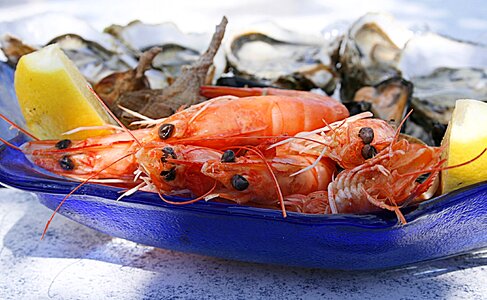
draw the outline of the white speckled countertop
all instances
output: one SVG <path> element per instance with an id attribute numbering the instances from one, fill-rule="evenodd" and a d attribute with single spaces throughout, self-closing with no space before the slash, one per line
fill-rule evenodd
<path id="1" fill-rule="evenodd" d="M 157 249 L 101 234 L 58 215 L 50 228 L 50 235 L 43 241 L 38 240 L 51 211 L 39 204 L 33 194 L 0 188 L 0 299 L 147 299 L 151 298 L 194 299 L 249 299 L 254 298 L 277 299 L 454 299 L 487 299 L 487 250 L 475 253 L 394 270 L 367 272 L 340 272 L 245 263 Z M 111 23 L 124 24 L 135 18 L 150 22 L 174 21 L 185 31 L 211 31 L 223 14 L 230 18 L 230 29 L 252 22 L 271 19 L 283 26 L 297 30 L 318 32 L 330 24 L 342 20 L 352 21 L 368 11 L 387 11 L 393 13 L 401 22 L 422 26 L 426 24 L 434 31 L 476 41 L 485 41 L 487 37 L 487 5 L 482 1 L 389 1 L 383 0 L 354 2 L 350 0 L 338 1 L 243 1 L 232 3 L 224 0 L 191 2 L 187 0 L 171 1 L 102 1 L 88 0 L 82 1 L 0 0 L 0 20 L 4 21 L 51 11 L 67 13 L 86 20 L 100 30 Z"/>

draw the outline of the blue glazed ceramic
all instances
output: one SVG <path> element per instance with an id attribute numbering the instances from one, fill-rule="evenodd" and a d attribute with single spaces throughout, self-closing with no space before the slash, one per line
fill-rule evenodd
<path id="1" fill-rule="evenodd" d="M 61 208 L 60 213 L 80 223 L 110 235 L 157 247 L 237 260 L 317 268 L 352 270 L 360 270 L 389 268 L 463 253 L 487 246 L 487 183 L 482 183 L 436 198 L 404 213 L 409 224 L 399 226 L 394 215 L 388 213 L 373 215 L 305 215 L 291 212 L 286 219 L 278 211 L 218 203 L 202 202 L 184 206 L 169 205 L 161 201 L 156 194 L 140 192 L 116 202 L 120 189 L 92 184 L 85 185 L 69 198 Z M 2 146 L 0 150 L 0 182 L 5 185 L 36 193 L 43 204 L 52 209 L 56 208 L 59 203 L 78 183 L 49 173 L 34 166 L 18 151 Z M 0 111 L 19 123 L 23 123 L 13 92 L 13 71 L 0 62 Z M 0 137 L 13 137 L 13 132 L 8 130 L 8 126 L 0 126 Z M 12 143 L 19 145 L 27 140 L 23 134 L 13 138 Z"/>
<path id="2" fill-rule="evenodd" d="M 202 202 L 184 206 L 169 205 L 161 201 L 156 194 L 140 192 L 116 202 L 120 189 L 92 184 L 85 185 L 62 206 L 60 213 L 80 223 L 110 235 L 157 247 L 237 260 L 317 268 L 355 270 L 389 268 L 466 252 L 487 246 L 487 183 L 482 183 L 431 200 L 406 213 L 407 225 L 398 225 L 395 215 L 305 215 L 291 212 L 286 219 L 278 211 L 218 203 Z M 8 186 L 36 193 L 42 203 L 54 210 L 64 196 L 79 183 L 51 175 L 30 164 L 22 153 L 4 146 L 0 151 L 0 182 Z M 25 136 L 20 135 L 11 141 L 18 145 L 26 141 Z"/>

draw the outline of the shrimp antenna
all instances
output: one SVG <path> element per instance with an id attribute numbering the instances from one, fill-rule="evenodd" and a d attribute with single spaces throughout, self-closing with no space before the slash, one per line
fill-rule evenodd
<path id="1" fill-rule="evenodd" d="M 21 152 L 23 152 L 22 149 L 21 149 L 18 147 L 9 142 L 4 139 L 0 137 L 0 141 L 7 145 L 8 146 L 12 148 Z"/>
<path id="2" fill-rule="evenodd" d="M 264 156 L 263 153 L 254 147 L 249 146 L 245 147 L 243 146 L 239 146 L 241 147 L 235 147 L 233 148 L 238 148 L 250 151 L 260 157 L 266 166 L 271 176 L 274 183 L 281 207 L 283 217 L 286 218 L 287 214 L 284 202 L 284 198 L 276 176 L 269 163 Z"/>
<path id="3" fill-rule="evenodd" d="M 135 152 L 131 152 L 117 159 L 99 171 L 89 177 L 84 181 L 75 187 L 71 192 L 66 195 L 56 208 L 47 222 L 44 229 L 43 233 L 41 237 L 41 241 L 43 239 L 54 217 L 59 210 L 67 199 L 75 192 L 84 185 L 97 176 L 102 172 L 120 161 L 130 156 L 131 155 L 135 154 Z"/>
<path id="4" fill-rule="evenodd" d="M 12 121 L 2 114 L 0 114 L 0 118 L 2 119 L 20 131 L 33 139 L 37 141 L 39 140 L 41 140 L 26 130 L 24 129 L 20 126 Z"/>
<path id="5" fill-rule="evenodd" d="M 458 164 L 446 167 L 441 167 L 447 160 L 441 160 L 434 169 L 424 170 L 403 174 L 398 175 L 400 176 L 409 176 L 435 172 L 435 173 L 450 169 L 461 167 L 469 164 L 475 161 L 484 155 L 487 150 L 486 147 L 482 152 L 475 157 L 465 162 Z M 418 192 L 421 191 L 423 186 L 427 186 L 433 181 L 437 174 L 430 174 L 426 180 L 416 188 L 414 192 L 405 200 L 401 206 L 402 207 L 409 205 L 412 202 L 422 193 Z"/>
<path id="6" fill-rule="evenodd" d="M 142 147 L 142 145 L 140 142 L 126 126 L 117 118 L 104 102 L 92 88 L 90 85 L 87 85 L 89 89 L 95 96 L 98 100 L 99 102 L 108 113 L 123 129 L 125 131 L 130 135 L 131 135 L 134 140 L 135 141 L 136 141 L 139 146 Z"/>
<path id="7" fill-rule="evenodd" d="M 413 112 L 413 109 L 411 109 L 406 115 L 401 122 L 395 132 L 394 137 L 390 145 L 389 146 L 389 150 L 392 151 L 392 145 L 398 140 L 401 129 L 405 122 L 410 116 Z"/>
<path id="8" fill-rule="evenodd" d="M 456 168 L 464 166 L 474 162 L 475 161 L 481 157 L 487 152 L 487 148 L 484 148 L 483 151 L 473 158 L 465 162 L 450 166 L 446 167 L 439 167 L 426 170 L 417 171 L 403 174 L 399 174 L 399 176 L 408 176 L 426 174 L 424 173 L 438 172 Z M 442 164 L 446 161 L 442 159 L 441 164 Z"/>
<path id="9" fill-rule="evenodd" d="M 157 192 L 160 198 L 165 202 L 169 204 L 176 205 L 185 205 L 194 203 L 199 201 L 203 199 L 209 195 L 216 189 L 217 181 L 215 180 L 213 187 L 207 192 L 203 195 L 191 200 L 179 202 L 180 201 L 172 201 L 165 198 L 164 197 L 159 191 Z"/>

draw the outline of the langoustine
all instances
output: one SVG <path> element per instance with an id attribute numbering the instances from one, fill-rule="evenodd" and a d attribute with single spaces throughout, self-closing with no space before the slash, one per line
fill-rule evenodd
<path id="1" fill-rule="evenodd" d="M 303 132 L 299 133 L 295 136 L 279 142 L 273 145 L 280 145 L 289 143 L 290 147 L 299 153 L 304 153 L 327 157 L 338 163 L 342 168 L 347 169 L 363 164 L 366 160 L 371 158 L 381 151 L 391 143 L 394 137 L 396 130 L 385 121 L 380 119 L 373 119 L 371 113 L 367 112 L 344 119 L 309 132 Z"/>
<path id="2" fill-rule="evenodd" d="M 169 143 L 180 143 L 217 148 L 227 147 L 233 145 L 256 145 L 262 142 L 262 137 L 293 135 L 299 132 L 312 130 L 322 126 L 324 121 L 329 123 L 344 119 L 349 115 L 345 106 L 332 98 L 313 94 L 309 92 L 293 91 L 284 91 L 282 95 L 253 96 L 238 98 L 234 96 L 221 96 L 190 107 L 171 116 L 158 123 L 151 134 L 150 139 L 155 139 L 159 138 Z M 231 92 L 227 88 L 219 87 L 217 92 L 223 95 Z"/>
<path id="3" fill-rule="evenodd" d="M 381 209 L 394 211 L 402 223 L 406 222 L 400 211 L 400 208 L 416 200 L 432 186 L 439 173 L 444 162 L 441 158 L 442 148 L 410 143 L 406 140 L 399 140 L 359 166 L 341 171 L 325 190 L 319 191 L 305 195 L 290 195 L 287 200 L 304 213 L 354 213 L 359 214 L 376 212 Z M 423 174 L 427 178 L 420 178 Z"/>

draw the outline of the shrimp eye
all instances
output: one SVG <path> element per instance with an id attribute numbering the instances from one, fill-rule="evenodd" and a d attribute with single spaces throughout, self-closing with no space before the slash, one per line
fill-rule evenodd
<path id="1" fill-rule="evenodd" d="M 173 134 L 175 126 L 172 124 L 164 124 L 160 126 L 158 133 L 160 138 L 164 140 L 169 138 Z"/>
<path id="2" fill-rule="evenodd" d="M 70 170 L 74 169 L 74 164 L 72 160 L 67 156 L 68 155 L 64 156 L 59 160 L 59 163 L 62 169 L 66 170 Z"/>
<path id="3" fill-rule="evenodd" d="M 237 175 L 239 174 L 235 175 L 231 178 L 231 183 L 234 188 L 239 191 L 242 191 L 248 188 L 249 184 L 248 180 L 244 177 L 241 175 Z"/>
<path id="4" fill-rule="evenodd" d="M 235 162 L 235 155 L 234 151 L 230 150 L 226 150 L 223 154 L 221 158 L 221 162 Z"/>
<path id="5" fill-rule="evenodd" d="M 431 174 L 432 173 L 427 173 L 420 175 L 415 181 L 418 183 L 422 184 Z"/>
<path id="6" fill-rule="evenodd" d="M 176 177 L 176 171 L 175 167 L 174 167 L 169 170 L 163 171 L 161 171 L 160 175 L 167 181 L 171 181 L 175 179 Z"/>
<path id="7" fill-rule="evenodd" d="M 62 139 L 64 140 L 61 140 L 55 144 L 55 146 L 56 148 L 62 150 L 60 149 L 65 149 L 69 147 L 71 144 L 72 143 L 71 140 L 67 139 Z"/>
<path id="8" fill-rule="evenodd" d="M 374 137 L 374 132 L 372 128 L 368 127 L 365 127 L 361 128 L 358 135 L 360 135 L 359 136 L 365 144 L 369 144 L 373 141 Z"/>
<path id="9" fill-rule="evenodd" d="M 369 144 L 366 144 L 362 149 L 361 153 L 363 158 L 365 159 L 369 159 L 374 157 L 377 153 L 377 151 L 374 147 Z"/>
<path id="10" fill-rule="evenodd" d="M 165 147 L 162 149 L 163 155 L 161 158 L 161 160 L 164 164 L 166 161 L 166 160 L 169 156 L 174 159 L 177 159 L 177 156 L 173 149 L 174 148 L 169 147 Z"/>

